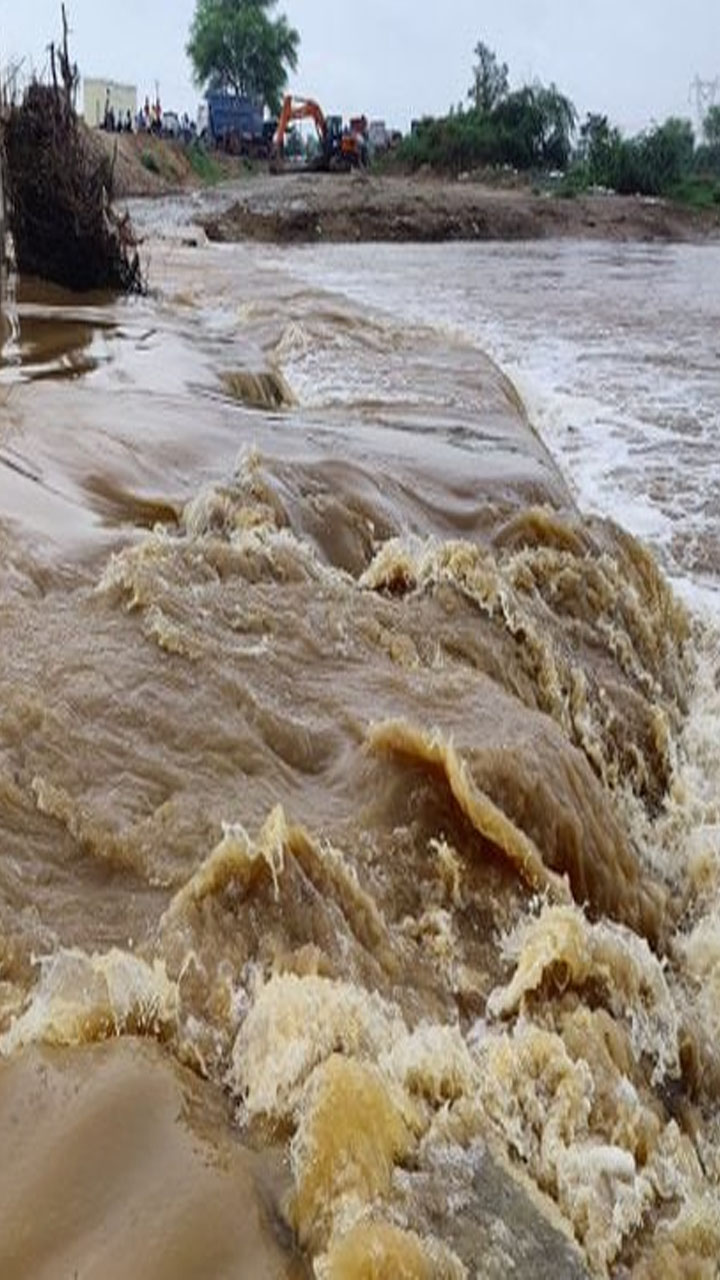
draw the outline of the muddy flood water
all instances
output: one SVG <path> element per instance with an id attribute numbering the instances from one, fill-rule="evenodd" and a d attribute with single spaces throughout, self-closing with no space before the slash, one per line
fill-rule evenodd
<path id="1" fill-rule="evenodd" d="M 2 312 L 0 463 L 0 1267 L 1 1280 L 253 1278 L 714 1277 L 720 1257 L 720 663 L 715 603 L 720 584 L 717 466 L 720 249 L 560 245 L 288 248 L 207 244 L 181 206 L 136 206 L 153 288 L 147 299 L 76 298 L 30 281 L 10 280 Z"/>

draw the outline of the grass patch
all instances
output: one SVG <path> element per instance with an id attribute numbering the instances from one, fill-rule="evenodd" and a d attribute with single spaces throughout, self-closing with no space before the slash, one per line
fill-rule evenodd
<path id="1" fill-rule="evenodd" d="M 708 176 L 692 176 L 673 186 L 669 194 L 674 201 L 687 207 L 699 210 L 717 210 L 720 214 L 720 179 Z"/>
<path id="2" fill-rule="evenodd" d="M 187 149 L 187 157 L 193 173 L 205 183 L 210 184 L 216 183 L 222 178 L 223 174 L 221 167 L 215 159 L 211 156 L 203 145 L 197 141 L 190 144 Z"/>
<path id="3" fill-rule="evenodd" d="M 160 167 L 154 154 L 148 150 L 144 150 L 141 155 L 141 163 L 145 169 L 154 174 L 160 174 Z"/>
<path id="4" fill-rule="evenodd" d="M 589 186 L 587 175 L 580 166 L 571 168 L 554 184 L 554 193 L 563 199 L 572 199 L 587 193 Z"/>

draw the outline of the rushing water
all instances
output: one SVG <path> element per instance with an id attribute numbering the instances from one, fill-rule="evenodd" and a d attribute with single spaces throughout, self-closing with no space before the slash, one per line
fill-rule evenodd
<path id="1" fill-rule="evenodd" d="M 0 1276 L 363 1276 L 714 1275 L 720 1251 L 720 845 L 717 663 L 713 617 L 720 573 L 713 438 L 717 424 L 720 250 L 597 245 L 271 248 L 205 245 L 174 212 L 159 239 L 157 210 L 135 210 L 152 230 L 150 299 L 76 299 L 21 281 L 7 300 L 0 388 L 0 1136 Z M 657 562 L 702 615 L 685 612 Z"/>
<path id="2" fill-rule="evenodd" d="M 401 321 L 425 322 L 468 337 L 492 355 L 512 378 L 583 511 L 610 515 L 654 547 L 666 570 L 689 599 L 716 612 L 720 569 L 720 463 L 716 448 L 720 390 L 720 246 L 554 243 L 539 242 L 522 245 L 449 245 L 431 255 L 416 246 L 332 246 L 304 252 L 294 270 L 375 308 L 382 307 Z"/>

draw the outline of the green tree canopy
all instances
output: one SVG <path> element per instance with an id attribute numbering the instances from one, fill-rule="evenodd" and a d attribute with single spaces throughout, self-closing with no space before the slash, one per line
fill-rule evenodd
<path id="1" fill-rule="evenodd" d="M 587 166 L 589 182 L 607 186 L 613 183 L 615 159 L 622 141 L 619 129 L 610 125 L 607 116 L 599 113 L 588 113 L 580 129 L 579 157 Z"/>
<path id="2" fill-rule="evenodd" d="M 709 110 L 703 122 L 703 132 L 706 140 L 709 146 L 714 147 L 720 146 L 720 105 L 713 105 Z"/>
<path id="3" fill-rule="evenodd" d="M 473 83 L 468 92 L 468 96 L 477 111 L 489 112 L 504 98 L 508 91 L 508 67 L 506 63 L 499 63 L 495 53 L 482 42 L 478 42 L 474 51 L 476 61 L 473 71 Z"/>
<path id="4" fill-rule="evenodd" d="M 577 112 L 571 100 L 560 92 L 553 82 L 549 87 L 534 85 L 535 105 L 539 115 L 541 136 L 540 153 L 543 167 L 562 169 L 566 168 L 571 154 L 571 140 L 577 124 Z"/>
<path id="5" fill-rule="evenodd" d="M 655 176 L 659 190 L 665 190 L 688 174 L 692 166 L 695 146 L 693 129 L 689 120 L 673 117 L 669 117 L 644 136 L 646 162 L 651 172 Z"/>
<path id="6" fill-rule="evenodd" d="M 296 68 L 300 36 L 283 15 L 273 19 L 270 15 L 278 0 L 197 0 L 186 51 L 192 63 L 195 81 L 200 87 L 229 89 L 262 101 L 273 111 L 278 111 L 289 71 Z"/>
<path id="7" fill-rule="evenodd" d="M 581 127 L 578 158 L 585 167 L 588 181 L 611 188 L 622 194 L 660 195 L 669 193 L 690 175 L 696 162 L 693 130 L 689 121 L 673 117 L 634 138 L 623 138 L 619 130 L 610 126 L 606 116 L 590 113 Z"/>
<path id="8" fill-rule="evenodd" d="M 572 136 L 577 118 L 573 103 L 552 84 L 548 87 L 537 84 L 526 86 L 504 97 L 491 112 L 491 119 L 502 141 L 505 160 L 519 168 L 564 169 L 570 157 Z"/>

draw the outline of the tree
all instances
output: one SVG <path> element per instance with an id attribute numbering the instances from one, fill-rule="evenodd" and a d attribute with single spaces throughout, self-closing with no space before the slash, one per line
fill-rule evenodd
<path id="1" fill-rule="evenodd" d="M 641 192 L 652 195 L 665 193 L 689 174 L 694 160 L 694 137 L 691 122 L 670 116 L 662 125 L 657 126 L 642 136 L 640 147 L 642 159 L 644 184 L 640 188 Z"/>
<path id="2" fill-rule="evenodd" d="M 694 159 L 694 166 L 697 172 L 716 177 L 720 176 L 720 105 L 714 105 L 709 110 L 703 122 L 703 132 L 706 144 L 697 148 Z"/>
<path id="3" fill-rule="evenodd" d="M 497 131 L 503 162 L 512 164 L 519 169 L 565 169 L 570 156 L 572 134 L 575 126 L 576 112 L 572 102 L 552 85 L 548 88 L 537 84 L 528 85 L 508 95 L 495 106 L 490 118 Z"/>
<path id="4" fill-rule="evenodd" d="M 609 187 L 614 185 L 618 152 L 621 142 L 621 135 L 617 128 L 610 126 L 607 116 L 597 113 L 588 113 L 580 129 L 580 138 L 579 151 L 580 157 L 587 167 L 587 175 L 590 183 Z"/>
<path id="5" fill-rule="evenodd" d="M 709 110 L 703 122 L 703 132 L 708 146 L 712 147 L 716 147 L 720 146 L 720 105 L 713 105 Z"/>
<path id="6" fill-rule="evenodd" d="M 509 85 L 508 78 L 508 66 L 504 63 L 500 64 L 494 52 L 482 42 L 478 42 L 474 51 L 477 60 L 473 70 L 473 83 L 468 92 L 468 97 L 473 103 L 476 110 L 482 112 L 490 112 L 507 94 Z"/>
<path id="7" fill-rule="evenodd" d="M 195 80 L 199 87 L 230 89 L 239 94 L 263 101 L 274 113 L 279 110 L 282 93 L 287 81 L 288 71 L 296 68 L 300 37 L 298 32 L 289 25 L 284 14 L 273 20 L 269 15 L 278 0 L 197 0 L 186 50 L 193 66 Z"/>
<path id="8" fill-rule="evenodd" d="M 548 87 L 535 85 L 535 102 L 541 124 L 541 162 L 543 167 L 564 170 L 567 166 L 571 152 L 571 141 L 577 122 L 577 112 L 572 102 L 556 88 L 554 82 Z"/>

